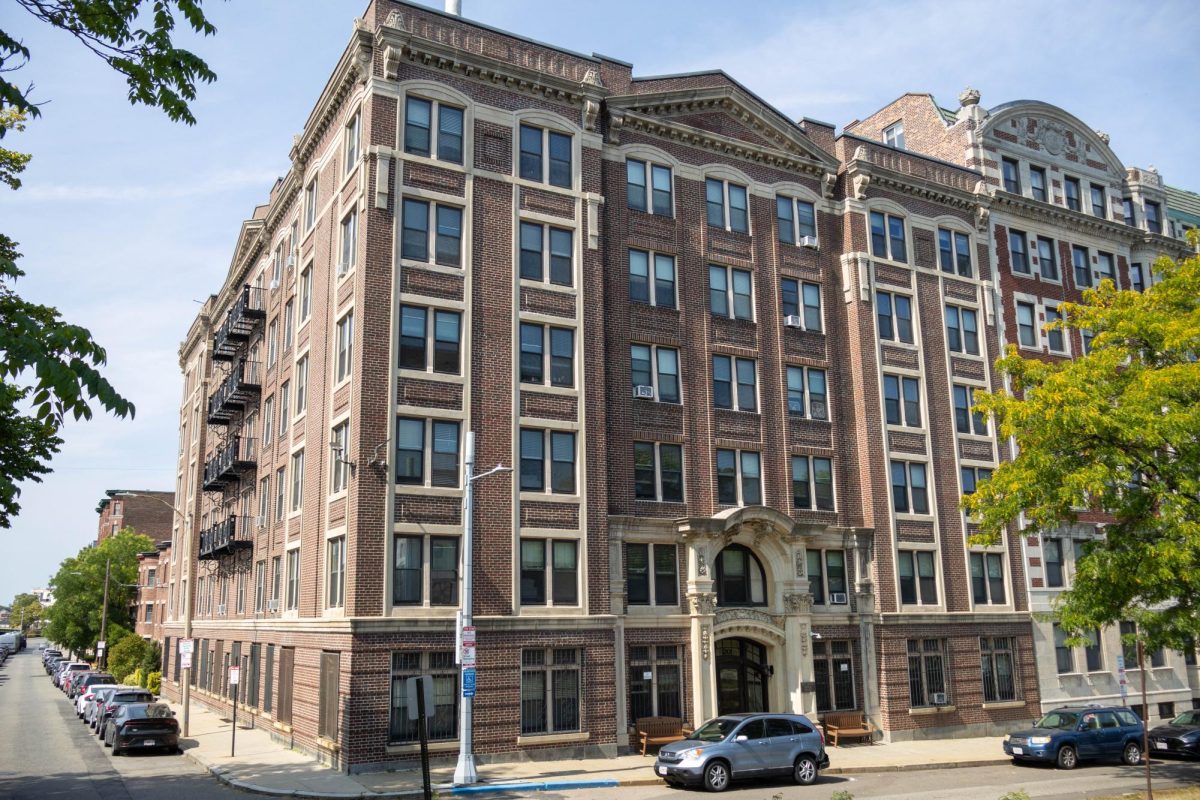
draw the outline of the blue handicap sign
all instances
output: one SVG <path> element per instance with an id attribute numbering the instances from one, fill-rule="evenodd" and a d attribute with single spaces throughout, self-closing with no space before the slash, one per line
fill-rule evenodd
<path id="1" fill-rule="evenodd" d="M 467 668 L 463 670 L 462 679 L 462 696 L 468 698 L 473 698 L 476 694 L 476 672 L 474 668 Z"/>

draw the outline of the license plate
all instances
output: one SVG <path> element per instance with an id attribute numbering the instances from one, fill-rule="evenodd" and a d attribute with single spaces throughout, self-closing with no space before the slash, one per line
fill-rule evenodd
<path id="1" fill-rule="evenodd" d="M 145 739 L 143 742 L 143 746 L 154 746 L 157 744 L 157 740 L 153 739 Z"/>
<path id="2" fill-rule="evenodd" d="M 1156 749 L 1163 750 L 1168 750 L 1168 745 L 1164 742 L 1155 742 L 1154 745 Z"/>
<path id="3" fill-rule="evenodd" d="M 658 766 L 657 771 L 660 776 L 664 776 L 668 774 L 668 769 L 664 766 Z"/>
<path id="4" fill-rule="evenodd" d="M 1012 747 L 1012 751 L 1014 755 L 1023 755 L 1023 747 Z"/>

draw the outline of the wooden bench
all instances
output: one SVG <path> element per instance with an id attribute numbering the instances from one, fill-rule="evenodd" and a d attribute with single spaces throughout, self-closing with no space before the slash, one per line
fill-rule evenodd
<path id="1" fill-rule="evenodd" d="M 635 730 L 639 740 L 641 755 L 645 756 L 648 746 L 659 746 L 684 739 L 685 731 L 681 719 L 676 717 L 662 716 L 660 717 L 642 717 L 636 721 Z"/>
<path id="2" fill-rule="evenodd" d="M 853 739 L 864 738 L 872 741 L 875 728 L 862 712 L 832 712 L 826 714 L 822 719 L 827 736 L 833 746 L 838 746 L 842 737 Z"/>

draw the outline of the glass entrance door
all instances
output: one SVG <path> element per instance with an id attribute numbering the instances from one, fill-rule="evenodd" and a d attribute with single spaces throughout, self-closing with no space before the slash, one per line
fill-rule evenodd
<path id="1" fill-rule="evenodd" d="M 716 664 L 718 691 L 718 714 L 763 712 L 767 710 L 768 679 L 765 647 L 750 640 L 738 638 L 729 638 L 718 641 L 716 645 Z"/>

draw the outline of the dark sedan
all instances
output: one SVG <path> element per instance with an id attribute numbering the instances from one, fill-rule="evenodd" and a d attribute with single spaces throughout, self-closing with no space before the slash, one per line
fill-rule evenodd
<path id="1" fill-rule="evenodd" d="M 1170 723 L 1156 727 L 1149 732 L 1149 749 L 1156 755 L 1174 755 L 1195 758 L 1200 758 L 1200 710 L 1191 710 L 1178 715 Z"/>
<path id="2" fill-rule="evenodd" d="M 179 751 L 178 742 L 179 727 L 168 705 L 160 703 L 132 703 L 119 706 L 108 724 L 105 745 L 111 746 L 114 757 L 131 750 L 164 749 L 174 752 Z"/>

